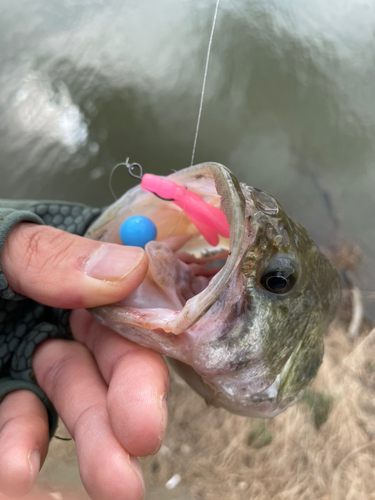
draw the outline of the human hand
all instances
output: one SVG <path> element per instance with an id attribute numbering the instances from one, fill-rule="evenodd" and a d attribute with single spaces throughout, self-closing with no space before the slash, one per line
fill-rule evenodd
<path id="1" fill-rule="evenodd" d="M 37 348 L 33 360 L 33 368 L 38 382 L 52 402 L 76 443 L 80 472 L 84 486 L 93 500 L 141 499 L 144 489 L 141 470 L 136 457 L 155 453 L 161 445 L 167 422 L 166 396 L 168 389 L 168 369 L 160 355 L 131 342 L 98 323 L 87 311 L 81 309 L 71 312 L 70 323 L 75 341 L 56 339 L 47 340 Z M 22 223 L 11 230 L 0 258 L 0 264 L 11 288 L 17 292 L 49 306 L 71 309 L 84 308 L 115 302 L 130 294 L 142 281 L 147 270 L 147 258 L 141 249 L 110 244 L 105 244 L 69 234 L 51 227 Z M 23 496 L 30 491 L 47 453 L 49 437 L 47 412 L 43 404 L 34 393 L 20 390 L 8 394 L 0 404 L 0 492 L 15 497 Z"/>

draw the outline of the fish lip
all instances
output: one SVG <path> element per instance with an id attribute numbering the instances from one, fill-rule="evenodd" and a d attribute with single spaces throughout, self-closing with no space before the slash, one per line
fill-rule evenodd
<path id="1" fill-rule="evenodd" d="M 245 233 L 245 224 L 238 221 L 245 221 L 245 210 L 246 202 L 241 188 L 237 180 L 230 170 L 218 163 L 211 162 L 197 165 L 188 169 L 193 177 L 194 171 L 198 173 L 202 170 L 210 173 L 214 180 L 217 192 L 221 197 L 222 200 L 221 207 L 227 217 L 228 222 L 230 229 L 230 241 L 228 257 L 226 262 L 222 269 L 214 276 L 208 286 L 201 292 L 192 298 L 188 300 L 180 312 L 181 316 L 188 314 L 189 308 L 195 311 L 194 316 L 189 324 L 185 321 L 182 328 L 174 327 L 173 333 L 181 333 L 192 327 L 206 312 L 216 300 L 225 286 L 230 280 L 241 256 L 242 245 Z M 178 171 L 169 177 L 177 179 Z"/>

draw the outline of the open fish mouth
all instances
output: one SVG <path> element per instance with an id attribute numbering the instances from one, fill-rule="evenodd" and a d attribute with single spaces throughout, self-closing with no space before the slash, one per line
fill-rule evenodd
<path id="1" fill-rule="evenodd" d="M 182 209 L 137 187 L 127 193 L 104 213 L 90 228 L 86 235 L 87 237 L 120 244 L 119 227 L 124 220 L 133 215 L 143 215 L 152 219 L 157 228 L 157 240 L 147 244 L 145 250 L 149 258 L 149 272 L 143 284 L 130 296 L 115 305 L 106 306 L 107 314 L 110 308 L 118 313 L 122 310 L 123 321 L 130 325 L 153 329 L 162 329 L 167 333 L 180 334 L 191 328 L 198 319 L 212 305 L 232 276 L 240 255 L 244 236 L 245 202 L 238 182 L 229 170 L 219 164 L 203 164 L 171 174 L 168 179 L 196 194 L 213 207 L 220 208 L 225 213 L 230 229 L 230 238 L 219 237 L 218 245 L 213 246 L 208 243 L 191 220 L 187 217 Z M 96 308 L 96 312 L 104 313 L 104 308 Z"/>
<path id="2" fill-rule="evenodd" d="M 141 215 L 153 220 L 157 229 L 157 239 L 146 244 L 145 249 L 149 259 L 149 268 L 146 278 L 136 291 L 118 303 L 95 308 L 90 311 L 98 320 L 132 341 L 153 349 L 170 358 L 172 366 L 207 402 L 241 415 L 271 418 L 295 402 L 316 374 L 323 357 L 323 334 L 338 307 L 340 299 L 340 287 L 337 272 L 317 248 L 304 228 L 290 219 L 274 198 L 255 188 L 241 184 L 227 168 L 217 163 L 206 163 L 179 171 L 159 181 L 173 184 L 177 190 L 186 190 L 192 201 L 202 208 L 202 217 L 196 207 L 194 214 L 184 201 L 169 198 L 160 199 L 157 192 L 143 191 L 140 186 L 129 191 L 102 214 L 89 229 L 86 236 L 100 241 L 121 244 L 119 229 L 122 223 L 131 216 Z M 218 222 L 211 221 L 207 213 L 219 213 Z"/>

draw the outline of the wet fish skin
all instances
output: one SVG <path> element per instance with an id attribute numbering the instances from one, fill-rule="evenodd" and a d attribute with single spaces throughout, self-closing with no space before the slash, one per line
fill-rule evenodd
<path id="1" fill-rule="evenodd" d="M 245 193 L 249 192 L 248 203 L 252 197 L 254 203 L 252 214 L 256 237 L 250 249 L 246 252 L 242 265 L 242 271 L 248 279 L 246 289 L 248 293 L 247 304 L 250 318 L 247 324 L 253 339 L 261 339 L 262 351 L 262 360 L 271 379 L 280 377 L 277 399 L 288 405 L 294 401 L 305 387 L 315 376 L 322 361 L 324 349 L 323 335 L 335 314 L 341 298 L 341 292 L 338 274 L 329 261 L 315 245 L 305 228 L 291 220 L 279 204 L 272 214 L 270 210 L 263 210 L 258 198 L 264 199 L 265 193 L 243 186 Z M 288 293 L 279 295 L 271 293 L 260 286 L 260 279 L 266 268 L 274 267 L 282 255 L 295 264 L 298 276 L 296 284 Z M 243 363 L 252 356 L 246 357 L 246 348 L 242 354 Z"/>
<path id="2" fill-rule="evenodd" d="M 323 357 L 323 336 L 338 307 L 341 295 L 338 274 L 326 257 L 320 252 L 304 228 L 290 219 L 276 200 L 262 191 L 238 182 L 229 170 L 218 164 L 203 164 L 174 173 L 170 178 L 201 194 L 216 189 L 230 227 L 229 255 L 225 265 L 204 290 L 187 301 L 180 310 L 134 307 L 135 302 L 102 307 L 91 311 L 98 319 L 121 334 L 141 344 L 152 348 L 172 358 L 171 364 L 186 381 L 210 403 L 241 415 L 272 417 L 296 401 L 316 374 Z M 135 189 L 114 205 L 89 231 L 88 237 L 113 241 L 114 230 L 126 214 L 132 215 L 135 210 L 148 210 L 149 203 L 157 205 L 152 214 L 160 213 L 160 219 L 171 208 Z M 290 272 L 290 290 L 284 293 L 275 293 L 267 287 L 275 272 Z M 169 249 L 163 250 L 164 243 L 153 242 L 146 245 L 146 252 L 152 257 L 157 249 L 159 262 L 154 265 L 162 269 L 163 254 L 171 267 L 171 254 Z M 184 265 L 176 259 L 175 265 L 181 280 L 186 274 Z M 179 291 L 182 283 L 175 283 L 175 289 Z M 163 280 L 156 278 L 151 286 Z M 187 231 L 192 229 L 187 223 Z"/>

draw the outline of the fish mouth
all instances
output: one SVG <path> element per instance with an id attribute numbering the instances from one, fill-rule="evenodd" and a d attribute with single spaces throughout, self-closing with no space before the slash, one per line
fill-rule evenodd
<path id="1" fill-rule="evenodd" d="M 133 215 L 143 215 L 152 219 L 157 227 L 157 240 L 146 245 L 145 250 L 149 258 L 150 267 L 148 277 L 135 293 L 117 304 L 96 308 L 92 312 L 100 318 L 121 314 L 122 322 L 151 330 L 161 329 L 165 332 L 177 335 L 185 332 L 195 324 L 217 299 L 222 290 L 232 277 L 240 258 L 245 229 L 245 200 L 237 180 L 227 168 L 217 163 L 205 163 L 176 172 L 166 178 L 199 196 L 208 203 L 221 209 L 227 218 L 230 231 L 230 238 L 220 237 L 218 246 L 214 247 L 208 244 L 194 225 L 186 216 L 183 211 L 168 200 L 161 200 L 152 194 L 141 190 L 139 186 L 128 192 L 105 212 L 89 229 L 85 236 L 93 239 L 121 244 L 119 237 L 119 227 L 124 220 Z M 177 286 L 182 274 L 189 283 L 190 287 L 185 294 Z M 171 275 L 171 268 L 177 263 L 172 271 L 172 283 L 166 284 L 167 276 Z M 184 266 L 190 267 L 190 278 L 184 275 Z"/>

